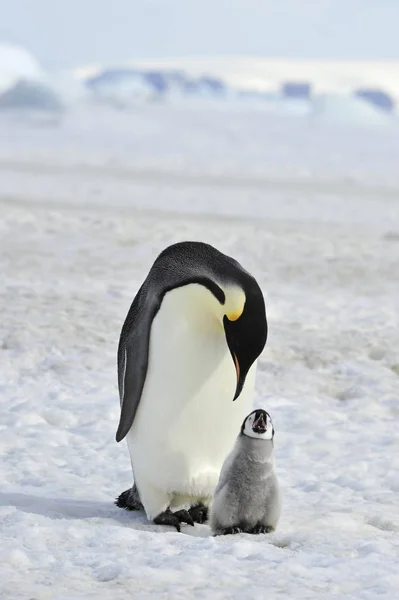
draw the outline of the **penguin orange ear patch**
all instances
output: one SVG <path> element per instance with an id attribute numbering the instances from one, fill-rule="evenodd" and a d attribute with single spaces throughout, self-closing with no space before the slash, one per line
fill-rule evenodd
<path id="1" fill-rule="evenodd" d="M 238 311 L 234 312 L 231 312 L 226 315 L 230 322 L 231 321 L 235 321 L 241 316 L 242 312 L 243 311 L 239 312 Z"/>

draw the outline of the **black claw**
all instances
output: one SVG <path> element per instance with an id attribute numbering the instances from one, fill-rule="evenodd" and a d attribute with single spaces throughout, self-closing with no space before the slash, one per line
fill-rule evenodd
<path id="1" fill-rule="evenodd" d="M 255 526 L 249 533 L 256 534 L 266 534 L 271 532 L 275 529 L 271 526 L 259 524 Z"/>
<path id="2" fill-rule="evenodd" d="M 191 516 L 193 521 L 196 523 L 204 523 L 206 522 L 208 518 L 208 514 L 209 510 L 208 507 L 202 504 L 198 504 L 198 505 L 191 506 L 188 512 Z"/>
<path id="3" fill-rule="evenodd" d="M 178 518 L 179 522 L 188 524 L 192 526 L 194 526 L 194 521 L 188 510 L 183 509 L 178 511 L 172 514 Z"/>
<path id="4" fill-rule="evenodd" d="M 131 511 L 135 511 L 144 510 L 142 503 L 141 503 L 138 491 L 135 484 L 133 487 L 127 490 L 120 494 L 118 498 L 116 498 L 115 503 L 118 507 Z"/>
<path id="5" fill-rule="evenodd" d="M 154 523 L 157 524 L 163 525 L 167 525 L 175 527 L 178 532 L 180 532 L 180 522 L 178 516 L 177 516 L 168 509 L 167 510 L 161 513 L 156 517 L 154 519 Z"/>
<path id="6" fill-rule="evenodd" d="M 170 509 L 168 509 L 161 513 L 156 517 L 154 519 L 154 523 L 164 525 L 169 525 L 175 527 L 180 533 L 180 523 L 185 523 L 194 526 L 194 522 L 190 514 L 187 510 L 182 509 L 173 513 Z"/>

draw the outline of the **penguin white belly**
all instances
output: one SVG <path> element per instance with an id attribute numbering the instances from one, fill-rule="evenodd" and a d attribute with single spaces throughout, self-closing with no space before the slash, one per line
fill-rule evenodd
<path id="1" fill-rule="evenodd" d="M 237 400 L 233 401 L 237 381 L 236 370 L 226 340 L 222 324 L 204 309 L 204 304 L 198 301 L 198 285 L 189 285 L 167 293 L 152 325 L 148 369 L 145 384 L 133 425 L 127 436 L 127 440 L 136 483 L 148 518 L 153 518 L 171 504 L 182 503 L 185 498 L 200 499 L 210 499 L 218 480 L 223 461 L 233 445 L 243 419 L 252 407 L 255 367 L 255 363 L 248 374 L 244 388 Z M 195 294 L 190 294 L 190 288 L 195 288 Z"/>

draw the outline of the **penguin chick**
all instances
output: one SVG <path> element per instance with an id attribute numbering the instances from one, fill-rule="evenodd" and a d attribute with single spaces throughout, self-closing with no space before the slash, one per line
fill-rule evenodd
<path id="1" fill-rule="evenodd" d="M 232 450 L 224 461 L 217 486 L 214 495 L 210 515 L 210 523 L 213 535 L 223 535 L 243 532 L 256 534 L 273 532 L 276 527 L 281 513 L 281 499 L 277 476 L 274 467 L 274 454 L 273 447 L 274 429 L 270 416 L 266 411 L 258 409 L 248 415 L 243 422 L 240 433 Z"/>

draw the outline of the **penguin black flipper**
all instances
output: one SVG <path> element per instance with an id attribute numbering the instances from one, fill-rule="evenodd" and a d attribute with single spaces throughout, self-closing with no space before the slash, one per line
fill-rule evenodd
<path id="1" fill-rule="evenodd" d="M 147 373 L 151 325 L 161 303 L 161 299 L 153 294 L 149 294 L 144 284 L 135 297 L 125 321 L 121 334 L 118 351 L 118 378 L 121 407 L 120 421 L 116 435 L 116 441 L 120 442 L 128 433 L 133 423 L 140 401 Z"/>
<path id="2" fill-rule="evenodd" d="M 150 334 L 153 321 L 160 308 L 163 299 L 166 293 L 174 288 L 192 283 L 199 283 L 210 289 L 222 304 L 224 300 L 224 294 L 218 285 L 212 281 L 206 267 L 210 270 L 214 254 L 224 258 L 225 262 L 233 264 L 235 269 L 242 268 L 232 259 L 223 255 L 213 248 L 205 244 L 194 242 L 181 242 L 173 245 L 165 249 L 156 259 L 146 279 L 137 293 L 130 308 L 121 331 L 118 349 L 118 381 L 121 410 L 120 419 L 115 441 L 120 442 L 128 433 L 133 423 L 140 401 L 148 369 Z M 205 265 L 199 270 L 197 261 L 201 255 Z"/>

